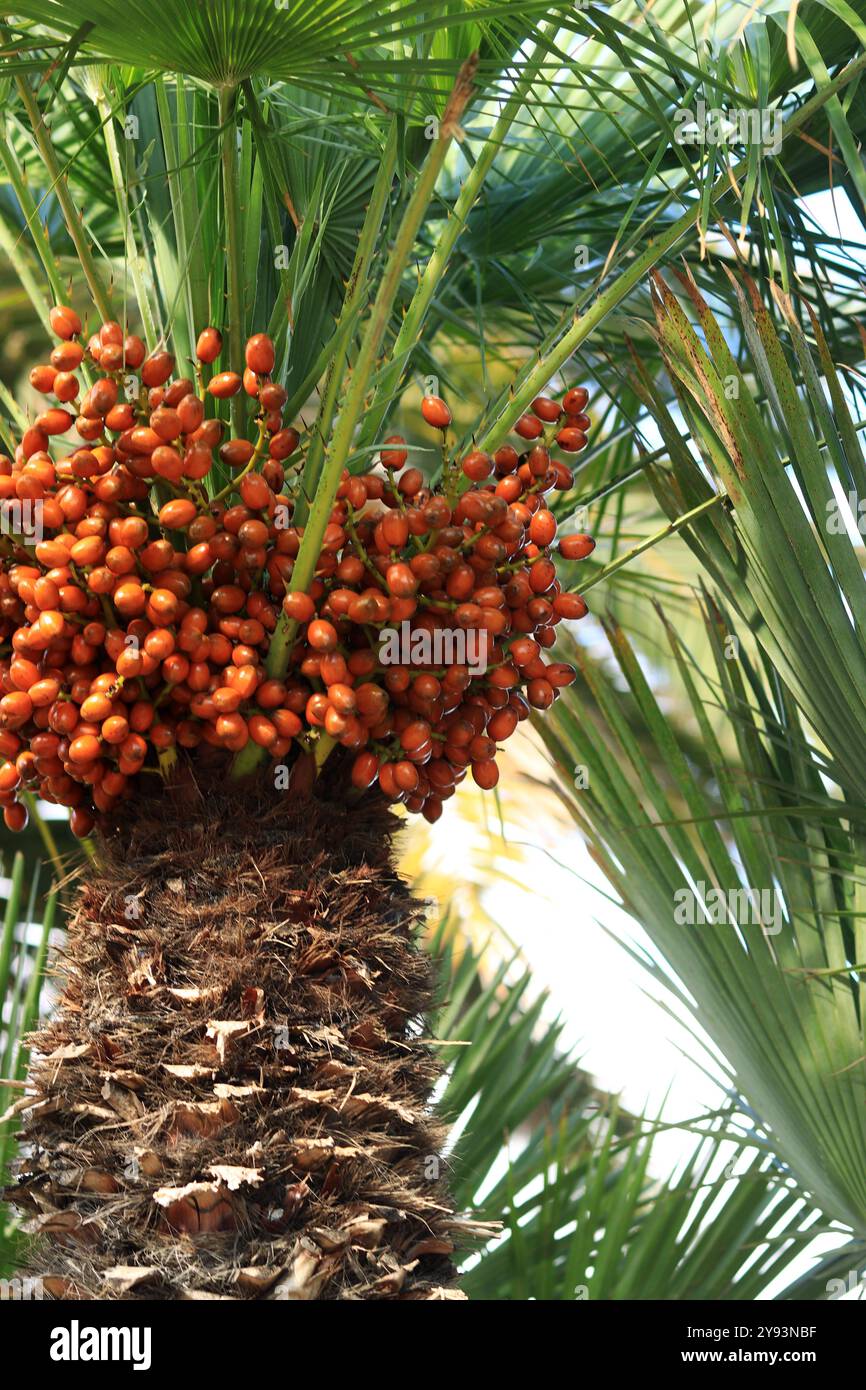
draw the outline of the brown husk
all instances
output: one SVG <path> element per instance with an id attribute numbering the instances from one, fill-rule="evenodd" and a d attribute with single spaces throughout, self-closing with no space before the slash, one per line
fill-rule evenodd
<path id="1" fill-rule="evenodd" d="M 421 911 L 393 867 L 391 846 L 398 819 L 372 796 L 352 808 L 319 795 L 276 793 L 269 783 L 204 785 L 187 771 L 175 786 L 135 799 L 102 834 L 98 859 L 83 880 L 60 966 L 64 989 L 58 1010 L 35 1037 L 32 1107 L 24 1113 L 22 1173 L 9 1198 L 29 1213 L 27 1228 L 38 1237 L 29 1266 L 59 1296 L 104 1299 L 438 1299 L 456 1296 L 451 1255 L 463 1224 L 453 1212 L 442 1176 L 442 1130 L 428 1103 L 442 1066 L 423 1038 L 431 993 L 430 966 L 414 940 Z"/>

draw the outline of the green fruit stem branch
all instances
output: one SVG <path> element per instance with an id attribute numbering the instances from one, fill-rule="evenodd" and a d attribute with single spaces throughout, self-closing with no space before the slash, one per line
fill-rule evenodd
<path id="1" fill-rule="evenodd" d="M 151 297 L 146 288 L 142 272 L 142 261 L 137 247 L 129 198 L 127 170 L 123 166 L 115 128 L 115 111 L 108 97 L 104 84 L 100 82 L 97 91 L 97 107 L 103 124 L 103 134 L 115 196 L 120 210 L 126 256 L 147 341 L 152 344 L 157 341 L 159 335 L 151 307 Z"/>
<path id="2" fill-rule="evenodd" d="M 57 263 L 52 251 L 35 202 L 14 153 L 8 134 L 8 127 L 0 136 L 0 159 L 19 204 L 45 274 L 54 302 L 61 302 L 65 296 Z M 39 315 L 48 324 L 48 307 L 45 303 L 44 312 Z"/>
<path id="3" fill-rule="evenodd" d="M 515 84 L 512 92 L 464 181 L 456 201 L 429 257 L 401 324 L 390 358 L 377 383 L 370 407 L 365 417 L 360 436 L 361 447 L 376 440 L 388 409 L 401 383 L 405 366 L 420 337 L 428 310 L 459 236 L 467 225 L 468 217 L 480 194 L 487 176 L 540 69 L 544 48 L 540 39 L 527 63 L 522 76 Z"/>
<path id="4" fill-rule="evenodd" d="M 112 319 L 112 309 L 101 280 L 81 216 L 74 204 L 65 174 L 61 168 L 41 111 L 26 77 L 16 76 L 16 86 L 31 124 L 33 135 L 51 181 L 51 185 L 61 209 L 95 305 L 105 320 Z"/>
<path id="5" fill-rule="evenodd" d="M 719 492 L 689 511 L 683 514 L 623 553 L 599 571 L 580 587 L 580 594 L 584 594 L 630 563 L 638 556 L 695 521 L 727 496 L 724 492 Z"/>
<path id="6" fill-rule="evenodd" d="M 337 407 L 351 333 L 360 313 L 367 278 L 386 206 L 397 155 L 397 122 L 393 118 L 360 234 L 356 254 L 335 332 L 335 347 L 329 363 L 319 408 L 304 466 L 304 493 L 315 496 Z M 302 524 L 306 521 L 307 507 L 306 497 L 302 493 L 298 500 L 295 522 Z"/>
<path id="7" fill-rule="evenodd" d="M 228 363 L 230 370 L 242 376 L 244 368 L 243 355 L 244 311 L 242 295 L 243 279 L 241 217 L 240 209 L 235 111 L 237 92 L 236 87 L 221 87 L 218 94 L 225 221 L 228 307 Z M 243 395 L 239 393 L 231 400 L 231 418 L 233 432 L 237 438 L 243 436 L 244 426 L 243 412 L 244 404 Z"/>

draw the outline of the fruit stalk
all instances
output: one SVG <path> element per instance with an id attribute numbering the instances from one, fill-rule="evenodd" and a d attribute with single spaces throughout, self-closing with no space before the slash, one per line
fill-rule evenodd
<path id="1" fill-rule="evenodd" d="M 388 362 L 378 383 L 361 432 L 361 442 L 366 445 L 377 439 L 385 416 L 399 387 L 405 366 L 420 337 L 429 307 L 459 237 L 467 225 L 469 215 L 482 190 L 486 178 L 539 71 L 543 44 L 539 42 L 466 177 L 449 218 L 439 235 L 404 316 Z"/>
<path id="2" fill-rule="evenodd" d="M 65 293 L 58 265 L 39 215 L 38 209 L 13 151 L 4 134 L 0 134 L 0 157 L 25 219 L 28 231 L 32 238 L 54 300 L 61 301 Z"/>
<path id="3" fill-rule="evenodd" d="M 148 341 L 156 341 L 158 336 L 156 324 L 151 308 L 151 302 L 142 273 L 142 262 L 136 242 L 128 194 L 128 172 L 123 166 L 114 125 L 115 113 L 107 95 L 104 85 L 100 83 L 97 95 L 97 107 L 102 121 L 103 133 L 115 195 L 121 215 L 126 258 L 135 288 L 136 301 Z M 127 158 L 130 145 L 126 142 Z"/>
<path id="4" fill-rule="evenodd" d="M 584 594 L 632 562 L 636 557 L 695 521 L 724 499 L 727 494 L 717 493 L 694 508 L 669 523 L 620 555 L 613 561 L 582 584 L 580 593 Z"/>
<path id="5" fill-rule="evenodd" d="M 221 156 L 225 218 L 229 368 L 239 375 L 243 370 L 243 342 L 244 320 L 242 253 L 237 158 L 237 140 L 235 116 L 236 87 L 222 87 L 219 91 L 219 118 L 221 130 Z M 232 432 L 239 438 L 244 432 L 243 398 L 236 394 L 231 401 Z"/>
<path id="6" fill-rule="evenodd" d="M 331 431 L 348 352 L 349 339 L 360 311 L 370 267 L 390 190 L 397 150 L 397 122 L 392 121 L 359 238 L 356 254 L 334 336 L 336 345 L 327 370 L 318 413 L 304 467 L 304 493 L 315 495 Z M 306 520 L 306 503 L 303 495 L 299 500 L 295 516 L 296 523 L 301 524 Z"/>
<path id="7" fill-rule="evenodd" d="M 94 302 L 104 319 L 111 319 L 111 307 L 100 278 L 84 228 L 82 220 L 73 202 L 65 175 L 61 169 L 48 130 L 37 102 L 25 76 L 19 76 L 15 78 L 16 86 L 29 117 L 34 138 L 45 164 L 52 188 L 59 202 L 69 234 L 72 240 Z"/>
<path id="8" fill-rule="evenodd" d="M 18 282 L 27 295 L 39 319 L 46 331 L 51 331 L 48 314 L 49 306 L 44 294 L 37 282 L 23 253 L 19 238 L 12 235 L 5 222 L 0 222 L 0 250 L 6 256 Z"/>

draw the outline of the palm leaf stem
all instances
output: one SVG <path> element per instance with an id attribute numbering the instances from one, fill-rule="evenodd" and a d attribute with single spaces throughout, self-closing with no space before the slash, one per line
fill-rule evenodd
<path id="1" fill-rule="evenodd" d="M 243 353 L 244 307 L 242 301 L 243 270 L 242 261 L 242 236 L 240 221 L 236 124 L 234 118 L 237 88 L 221 87 L 218 92 L 225 223 L 228 304 L 228 362 L 230 370 L 239 374 L 243 373 Z M 232 431 L 239 437 L 243 434 L 243 393 L 237 393 L 231 400 Z"/>
<path id="2" fill-rule="evenodd" d="M 30 121 L 33 135 L 49 176 L 52 188 L 57 198 L 95 305 L 105 321 L 112 318 L 111 306 L 99 275 L 94 257 L 84 229 L 83 222 L 73 202 L 66 176 L 61 169 L 49 132 L 31 88 L 26 78 L 18 76 L 14 81 Z"/>

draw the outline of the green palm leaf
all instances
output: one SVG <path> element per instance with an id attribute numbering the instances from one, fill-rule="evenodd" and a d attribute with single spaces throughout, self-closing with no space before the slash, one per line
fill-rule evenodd
<path id="1" fill-rule="evenodd" d="M 661 504 L 671 517 L 709 501 L 722 490 L 727 500 L 684 531 L 689 546 L 770 657 L 833 758 L 833 776 L 862 805 L 866 799 L 866 779 L 861 761 L 849 755 L 866 738 L 866 659 L 863 637 L 866 614 L 866 581 L 833 487 L 834 474 L 838 492 L 866 496 L 866 471 L 861 440 L 819 324 L 811 319 L 819 347 L 819 361 L 811 353 L 791 299 L 776 291 L 783 324 L 779 330 L 749 281 L 750 300 L 737 284 L 748 360 L 736 362 L 717 322 L 691 280 L 686 279 L 706 345 L 700 341 L 685 312 L 669 288 L 658 277 L 655 301 L 659 338 L 681 410 L 706 470 L 702 470 L 660 396 L 644 375 L 640 392 L 657 421 L 671 462 L 670 472 L 655 466 L 649 474 Z M 755 402 L 756 386 L 767 404 Z"/>
<path id="2" fill-rule="evenodd" d="M 454 949 L 444 924 L 430 946 L 440 962 L 447 999 L 435 1019 L 435 1029 L 452 1061 L 439 1110 L 457 1129 L 449 1159 L 451 1186 L 458 1201 L 480 1219 L 500 1222 L 503 1231 L 469 1260 L 462 1280 L 469 1297 L 491 1300 L 682 1299 L 754 1299 L 781 1279 L 819 1233 L 814 1211 L 771 1156 L 724 1147 L 727 1123 L 715 1124 L 693 1147 L 678 1172 L 661 1181 L 652 1174 L 652 1131 L 599 1091 L 561 1047 L 559 1023 L 545 1019 L 546 995 L 532 999 L 530 976 L 503 963 L 485 981 L 480 973 L 481 959 L 471 948 Z M 861 1247 L 848 1240 L 833 1257 L 854 1268 Z M 823 1297 L 816 1274 L 810 1297 Z"/>
<path id="3" fill-rule="evenodd" d="M 750 663 L 743 644 L 735 661 L 725 638 L 736 631 L 722 609 L 709 606 L 706 617 L 715 670 L 703 676 L 692 667 L 672 628 L 667 632 L 682 688 L 705 748 L 709 767 L 703 772 L 689 762 L 673 726 L 660 707 L 622 630 L 607 626 L 626 697 L 576 650 L 582 680 L 540 728 L 558 771 L 557 789 L 587 837 L 627 910 L 641 923 L 680 983 L 672 985 L 659 967 L 650 967 L 715 1044 L 731 1068 L 732 1084 L 759 1116 L 773 1147 L 825 1215 L 848 1225 L 862 1238 L 866 1225 L 866 1117 L 862 1106 L 864 949 L 861 816 L 828 794 L 823 781 L 826 763 L 806 738 L 796 705 L 767 664 L 764 674 Z M 572 768 L 589 769 L 589 787 L 575 792 Z M 646 732 L 642 743 L 633 735 L 630 709 Z M 581 712 L 587 696 L 595 706 L 594 718 Z"/>
<path id="4" fill-rule="evenodd" d="M 385 48 L 394 45 L 402 58 L 416 46 L 427 48 L 445 18 L 455 38 L 435 46 L 439 73 L 453 73 L 481 36 L 480 25 L 506 25 L 529 12 L 547 10 L 547 4 L 509 0 L 476 0 L 471 7 L 423 5 L 419 0 L 388 8 L 362 0 L 328 0 L 313 7 L 298 0 L 216 0 L 205 4 L 190 0 L 162 0 L 125 7 L 122 22 L 111 0 L 49 0 L 44 6 L 23 0 L 14 6 L 15 17 L 33 20 L 52 34 L 80 36 L 81 54 L 91 60 L 121 62 L 135 67 L 182 73 L 220 87 L 235 84 L 257 73 L 284 80 L 319 79 L 331 90 L 337 85 L 354 93 L 363 90 L 356 55 L 379 49 L 376 80 L 394 80 L 394 58 Z M 407 56 L 405 62 L 421 70 L 423 59 Z M 23 30 L 19 37 L 25 47 L 33 31 Z"/>
<path id="5" fill-rule="evenodd" d="M 34 873 L 28 903 L 24 893 L 25 857 L 19 851 L 13 862 L 0 940 L 0 1117 L 21 1100 L 29 1053 L 22 1040 L 37 1023 L 48 944 L 55 918 L 57 898 L 53 891 L 46 897 L 41 922 L 37 914 L 39 873 Z M 8 1206 L 4 1206 L 0 1227 L 0 1278 L 8 1275 L 14 1266 L 17 1237 Z M 8 1179 L 8 1166 L 15 1154 L 15 1119 L 13 1115 L 0 1120 L 0 1185 Z"/>

